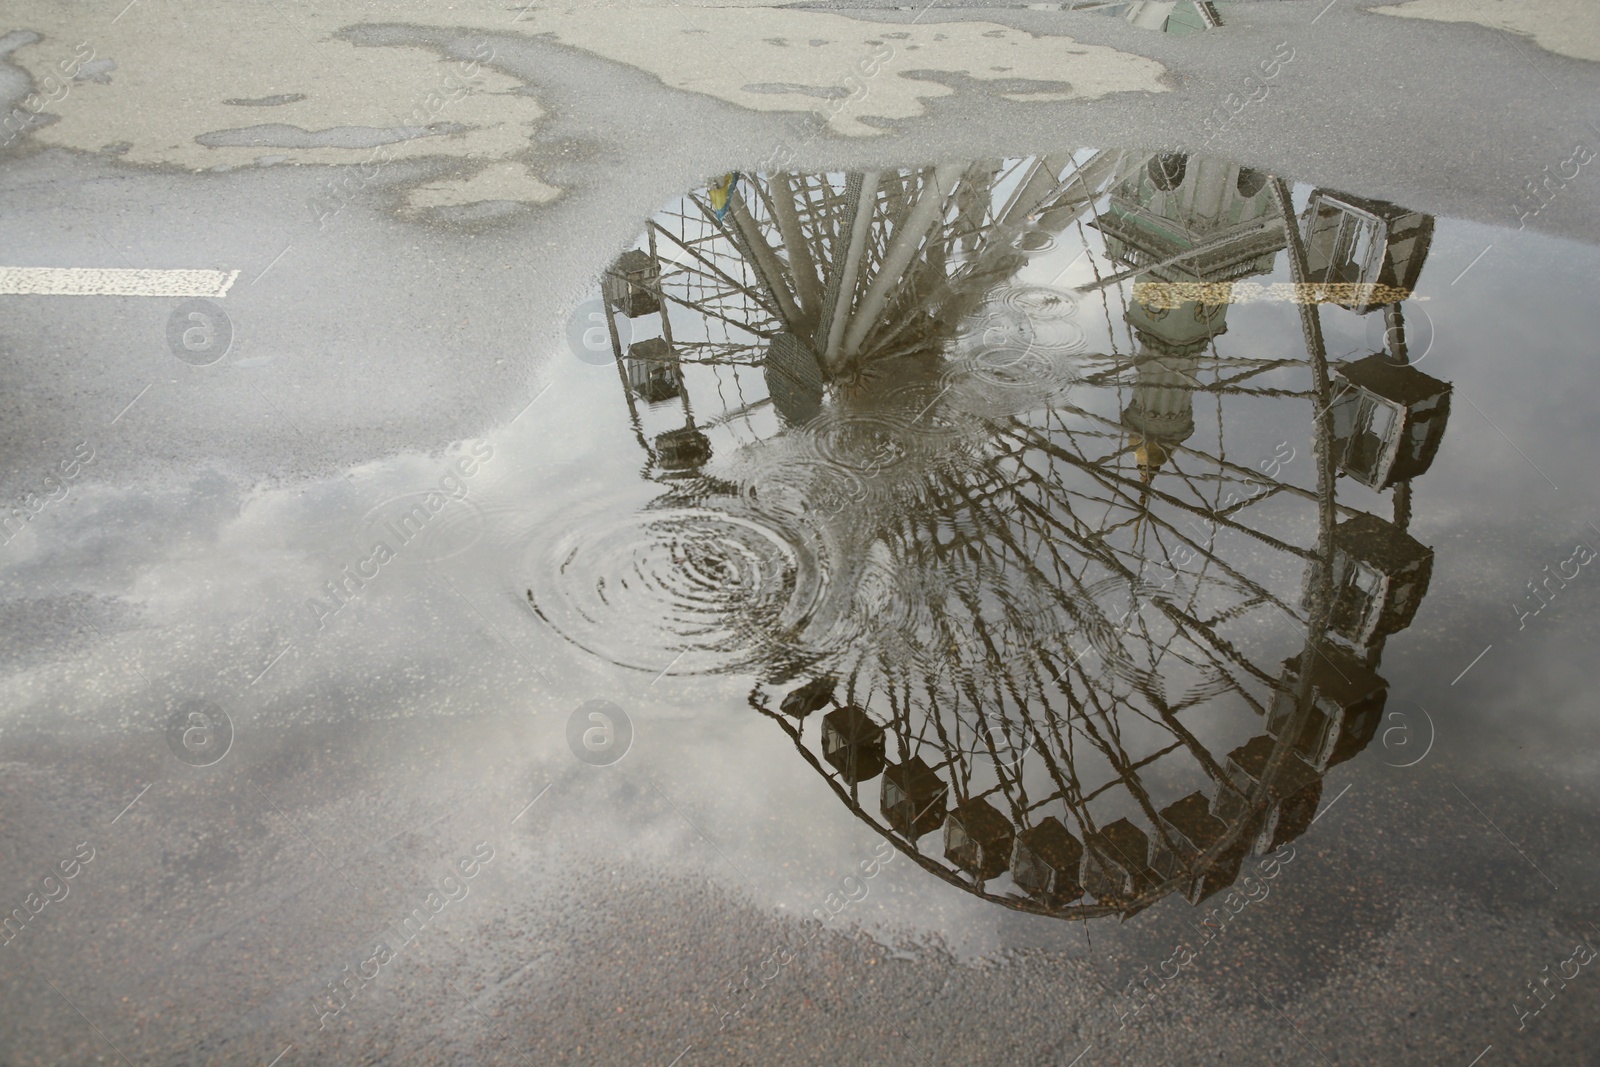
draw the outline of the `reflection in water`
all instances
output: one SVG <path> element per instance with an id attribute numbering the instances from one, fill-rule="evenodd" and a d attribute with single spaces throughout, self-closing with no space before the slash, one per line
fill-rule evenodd
<path id="1" fill-rule="evenodd" d="M 1090 11 L 1121 17 L 1134 26 L 1177 35 L 1183 35 L 1221 27 L 1223 23 L 1218 4 L 1205 0 L 1077 0 L 1066 6 L 1072 10 Z"/>
<path id="2" fill-rule="evenodd" d="M 1451 388 L 1410 365 L 1401 297 L 1417 284 L 1433 221 L 1393 205 L 1315 189 L 1298 214 L 1283 180 L 1219 158 L 1104 151 L 896 171 L 730 176 L 725 204 L 698 190 L 667 206 L 604 280 L 621 393 L 658 496 L 634 514 L 575 521 L 530 557 L 528 599 L 563 637 L 611 661 L 645 670 L 750 675 L 752 707 L 772 718 L 848 807 L 927 870 L 984 898 L 1025 911 L 1080 918 L 1131 914 L 1174 891 L 1197 903 L 1237 879 L 1245 855 L 1275 849 L 1308 830 L 1329 768 L 1362 752 L 1376 733 L 1388 685 L 1377 672 L 1386 638 L 1410 624 L 1429 582 L 1433 554 L 1408 534 L 1411 484 L 1438 452 Z M 1322 338 L 1322 303 L 1341 315 L 1381 315 L 1384 350 L 1331 364 Z M 1234 309 L 1232 285 L 1286 271 L 1290 303 Z M 1335 498 L 1340 475 L 1361 486 L 1359 509 Z M 628 316 L 635 341 L 623 349 L 615 316 Z"/>

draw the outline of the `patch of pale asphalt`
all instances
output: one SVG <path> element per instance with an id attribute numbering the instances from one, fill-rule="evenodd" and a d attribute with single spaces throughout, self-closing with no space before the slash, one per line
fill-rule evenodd
<path id="1" fill-rule="evenodd" d="M 611 14 L 587 9 L 563 13 L 537 12 L 531 19 L 561 42 L 649 71 L 670 87 L 704 93 L 751 109 L 820 111 L 837 134 L 866 135 L 882 132 L 861 120 L 910 118 L 924 113 L 923 100 L 951 95 L 952 89 L 911 73 L 964 75 L 980 81 L 1004 81 L 1011 100 L 1093 100 L 1118 91 L 1163 92 L 1160 63 L 1105 47 L 1081 44 L 1066 36 L 1041 36 L 986 22 L 880 25 L 822 12 L 761 9 L 742 10 L 737 17 L 686 16 L 666 8 L 635 12 L 621 34 Z M 825 91 L 851 87 L 850 76 L 862 78 L 865 90 L 834 105 L 810 91 L 770 91 L 773 86 L 803 86 Z M 1012 83 L 1040 82 L 1034 90 Z"/>
<path id="2" fill-rule="evenodd" d="M 407 198 L 408 205 L 415 209 L 422 209 L 502 202 L 539 204 L 551 201 L 560 195 L 561 190 L 531 174 L 526 166 L 514 160 L 491 162 L 464 178 L 439 180 L 425 183 L 412 189 Z"/>
<path id="3" fill-rule="evenodd" d="M 116 144 L 122 163 L 218 171 L 263 163 L 363 165 L 370 169 L 395 161 L 445 155 L 494 165 L 522 153 L 544 110 L 534 97 L 516 92 L 521 83 L 486 65 L 494 50 L 486 42 L 458 57 L 411 46 L 363 47 L 336 34 L 362 17 L 352 8 L 296 12 L 266 4 L 210 13 L 184 5 L 137 6 L 114 18 L 124 5 L 113 3 L 63 9 L 41 5 L 8 11 L 12 19 L 42 36 L 13 50 L 9 60 L 27 72 L 37 87 L 51 87 L 44 110 L 57 120 L 28 133 L 36 143 L 95 152 Z M 92 62 L 115 60 L 106 73 L 58 81 L 76 58 L 79 76 Z"/>
<path id="4" fill-rule="evenodd" d="M 1459 0 L 1411 0 L 1406 3 L 1371 9 L 1381 14 L 1438 21 L 1473 23 L 1529 38 L 1540 47 L 1554 53 L 1574 58 L 1600 62 L 1600 5 L 1590 0 L 1474 0 L 1464 3 Z"/>
<path id="5" fill-rule="evenodd" d="M 1007 99 L 1026 101 L 1092 100 L 1117 92 L 1166 92 L 1160 63 L 1113 49 L 982 22 L 887 26 L 823 12 L 747 7 L 733 14 L 717 9 L 641 8 L 619 23 L 617 11 L 589 6 L 512 11 L 488 2 L 436 11 L 396 5 L 390 10 L 348 0 L 300 10 L 267 5 L 213 9 L 184 4 L 137 6 L 118 17 L 122 0 L 63 8 L 25 5 L 7 13 L 39 39 L 9 38 L 13 61 L 50 92 L 46 111 L 57 120 L 29 131 L 40 144 L 90 151 L 117 144 L 122 162 L 203 170 L 272 164 L 365 164 L 387 161 L 442 156 L 473 161 L 474 172 L 417 189 L 410 206 L 420 208 L 501 199 L 546 203 L 556 191 L 516 161 L 546 115 L 541 103 L 493 66 L 488 35 L 542 37 L 647 72 L 665 85 L 759 111 L 802 111 L 822 115 L 835 132 L 859 137 L 883 132 L 878 123 L 922 115 L 927 101 L 956 93 L 937 76 L 994 83 Z M 356 41 L 344 31 L 383 22 L 454 28 L 486 35 L 467 56 L 444 56 L 413 45 Z M 268 123 L 241 123 L 240 105 L 261 107 Z"/>

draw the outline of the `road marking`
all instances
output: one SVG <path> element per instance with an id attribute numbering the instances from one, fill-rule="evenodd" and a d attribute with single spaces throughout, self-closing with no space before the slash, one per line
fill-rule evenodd
<path id="1" fill-rule="evenodd" d="M 1493 1046 L 1491 1044 L 1484 1049 L 1467 1067 L 1475 1067 L 1487 1052 L 1491 1050 Z"/>
<path id="2" fill-rule="evenodd" d="M 1286 283 L 1226 282 L 1142 282 L 1134 283 L 1133 295 L 1136 300 L 1154 308 L 1174 309 L 1193 302 L 1209 304 L 1237 304 L 1267 301 L 1315 305 L 1326 303 L 1354 302 L 1369 305 L 1395 303 L 1406 300 L 1426 300 L 1426 296 L 1417 296 L 1410 289 L 1377 283 L 1290 282 Z M 1125 273 L 1083 287 L 1083 291 L 1101 288 L 1115 280 L 1125 280 L 1132 275 Z"/>
<path id="3" fill-rule="evenodd" d="M 203 297 L 224 298 L 240 271 L 173 269 L 18 267 L 0 267 L 0 295 Z"/>

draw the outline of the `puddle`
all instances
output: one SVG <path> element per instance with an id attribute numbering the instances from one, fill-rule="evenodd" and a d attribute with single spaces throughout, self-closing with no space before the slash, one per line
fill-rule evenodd
<path id="1" fill-rule="evenodd" d="M 1238 160 L 1109 150 L 854 172 L 719 175 L 667 202 L 577 304 L 567 337 L 514 419 L 451 447 L 376 460 L 312 483 L 247 489 L 213 473 L 161 492 L 83 483 L 65 503 L 37 482 L 38 515 L 7 532 L 13 580 L 33 593 L 14 614 L 38 635 L 14 651 L 19 700 L 9 727 L 83 736 L 162 728 L 187 700 L 212 700 L 238 732 L 231 761 L 310 728 L 379 741 L 400 729 L 424 748 L 492 719 L 522 807 L 549 783 L 581 813 L 582 863 L 617 864 L 754 892 L 756 906 L 803 916 L 862 895 L 861 864 L 893 858 L 868 904 L 822 918 L 965 961 L 1113 943 L 1150 958 L 1159 939 L 1260 895 L 1284 855 L 1316 914 L 1345 916 L 1349 872 L 1316 874 L 1319 852 L 1348 842 L 1360 804 L 1392 804 L 1408 768 L 1480 758 L 1501 777 L 1492 818 L 1544 779 L 1590 781 L 1579 716 L 1543 719 L 1553 738 L 1506 755 L 1501 706 L 1539 655 L 1581 663 L 1586 632 L 1558 621 L 1582 595 L 1582 524 L 1542 510 L 1546 471 L 1567 490 L 1560 454 L 1593 431 L 1541 399 L 1579 390 L 1580 364 L 1549 363 L 1535 403 L 1518 401 L 1522 370 L 1506 361 L 1530 320 L 1580 344 L 1588 307 L 1554 279 L 1589 277 L 1593 254 L 1575 245 L 1444 219 L 1348 190 L 1290 184 Z M 132 664 L 153 684 L 133 696 L 79 682 Z M 272 390 L 281 360 L 237 371 Z M 1457 847 L 1448 836 L 1414 846 L 1430 861 Z M 1464 889 L 1462 909 L 1499 906 Z"/>
<path id="2" fill-rule="evenodd" d="M 450 267 L 456 238 L 374 258 L 382 294 L 431 263 L 414 295 L 437 374 L 372 354 L 409 319 L 374 326 L 274 282 L 292 259 L 226 297 L 234 348 L 192 363 L 165 342 L 171 307 L 141 305 L 163 378 L 84 403 L 83 440 L 39 454 L 6 524 L 8 757 L 19 870 L 45 870 L 88 839 L 107 883 L 17 938 L 37 962 L 130 959 L 153 1007 L 115 993 L 77 1004 L 132 1056 L 114 1025 L 216 992 L 257 1008 L 219 1026 L 262 1056 L 367 1042 L 457 986 L 519 1046 L 614 1061 L 768 1060 L 839 1018 L 871 1062 L 930 1061 L 879 1022 L 959 1061 L 1080 1062 L 1190 1062 L 1255 1062 L 1292 1039 L 1287 1015 L 1322 1049 L 1345 1039 L 1310 1024 L 1360 1014 L 1394 1047 L 1425 1031 L 1461 1063 L 1510 1033 L 1463 1034 L 1457 1022 L 1499 974 L 1511 999 L 1562 946 L 1592 870 L 1593 723 L 1582 700 L 1594 634 L 1588 468 L 1592 366 L 1594 247 L 1443 217 L 1357 189 L 1290 182 L 1241 159 L 1109 149 L 820 173 L 716 173 L 614 232 L 636 232 L 561 284 L 544 253 L 518 260 L 516 225 L 480 233 L 476 260 L 510 282 Z M 371 991 L 326 1028 L 324 991 L 481 841 L 499 857 L 462 906 L 452 903 Z M 315 475 L 261 482 L 246 448 L 283 435 Z M 41 1033 L 94 1036 L 57 991 L 42 987 Z M 211 1032 L 198 1016 L 139 1039 L 148 1059 Z M 1440 958 L 1485 982 L 1414 995 Z M 268 977 L 237 937 L 259 929 L 286 947 Z M 1557 1001 L 1538 1024 L 1563 1045 L 1585 1016 Z M 391 421 L 410 451 L 373 454 L 366 428 Z M 516 300 L 518 262 L 544 271 L 539 303 Z M 57 403 L 35 375 L 22 396 Z"/>
<path id="3" fill-rule="evenodd" d="M 1429 589 L 1435 551 L 1410 531 L 1413 485 L 1427 474 L 1450 423 L 1452 384 L 1419 367 L 1431 347 L 1431 323 L 1416 292 L 1436 220 L 1400 205 L 1288 183 L 1230 160 L 1108 150 L 896 170 L 725 176 L 668 203 L 600 284 L 614 371 L 576 348 L 557 379 L 609 392 L 617 438 L 591 445 L 585 493 L 570 492 L 524 540 L 513 579 L 537 618 L 531 644 L 562 638 L 593 663 L 664 677 L 724 677 L 841 806 L 933 877 L 1003 907 L 1064 918 L 1127 917 L 1170 895 L 1201 905 L 1311 829 L 1331 770 L 1369 759 L 1386 706 L 1385 643 L 1409 627 Z"/>
<path id="4" fill-rule="evenodd" d="M 442 123 L 425 126 L 403 126 L 384 129 L 352 126 L 310 131 L 288 124 L 277 123 L 214 131 L 198 135 L 194 141 L 207 147 L 370 148 L 433 136 L 455 135 L 467 132 L 467 127 L 457 123 Z M 292 96 L 277 99 L 276 104 L 292 102 Z"/>

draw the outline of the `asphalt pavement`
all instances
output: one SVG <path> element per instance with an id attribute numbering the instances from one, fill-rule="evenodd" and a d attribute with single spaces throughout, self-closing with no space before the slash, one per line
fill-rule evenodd
<path id="1" fill-rule="evenodd" d="M 0 560 L 0 943 L 0 1064 L 588 1063 L 693 1064 L 1578 1064 L 1596 1062 L 1600 987 L 1574 945 L 1595 939 L 1599 785 L 1591 667 L 1600 603 L 1572 576 L 1543 619 L 1510 607 L 1597 526 L 1594 287 L 1600 281 L 1596 15 L 1554 0 L 1519 11 L 1380 11 L 1367 0 L 1251 0 L 1219 5 L 1223 26 L 1181 35 L 1054 3 L 327 4 L 21 3 L 0 23 L 0 491 L 9 519 Z M 1163 968 L 1202 920 L 1176 896 L 1126 918 L 1069 923 L 993 905 L 897 855 L 819 933 L 802 925 L 881 845 L 749 705 L 744 675 L 625 671 L 546 631 L 529 611 L 539 556 L 599 504 L 636 506 L 633 445 L 610 365 L 590 366 L 572 344 L 574 313 L 655 212 L 730 172 L 830 174 L 1033 157 L 1083 160 L 1095 149 L 1230 160 L 1293 188 L 1341 190 L 1438 218 L 1421 307 L 1437 338 L 1421 369 L 1455 383 L 1450 434 L 1429 479 L 1419 479 L 1413 531 L 1436 555 L 1429 599 L 1385 655 L 1391 710 L 1428 708 L 1429 749 L 1418 762 L 1391 732 L 1324 782 L 1320 813 L 1272 882 L 1186 970 Z M 437 540 L 366 572 L 380 510 L 450 475 L 471 504 Z M 598 697 L 628 709 L 632 745 L 614 766 L 586 763 L 571 718 Z M 1273 306 L 1267 325 L 1298 341 L 1298 319 Z M 356 569 L 360 596 L 333 596 Z"/>

